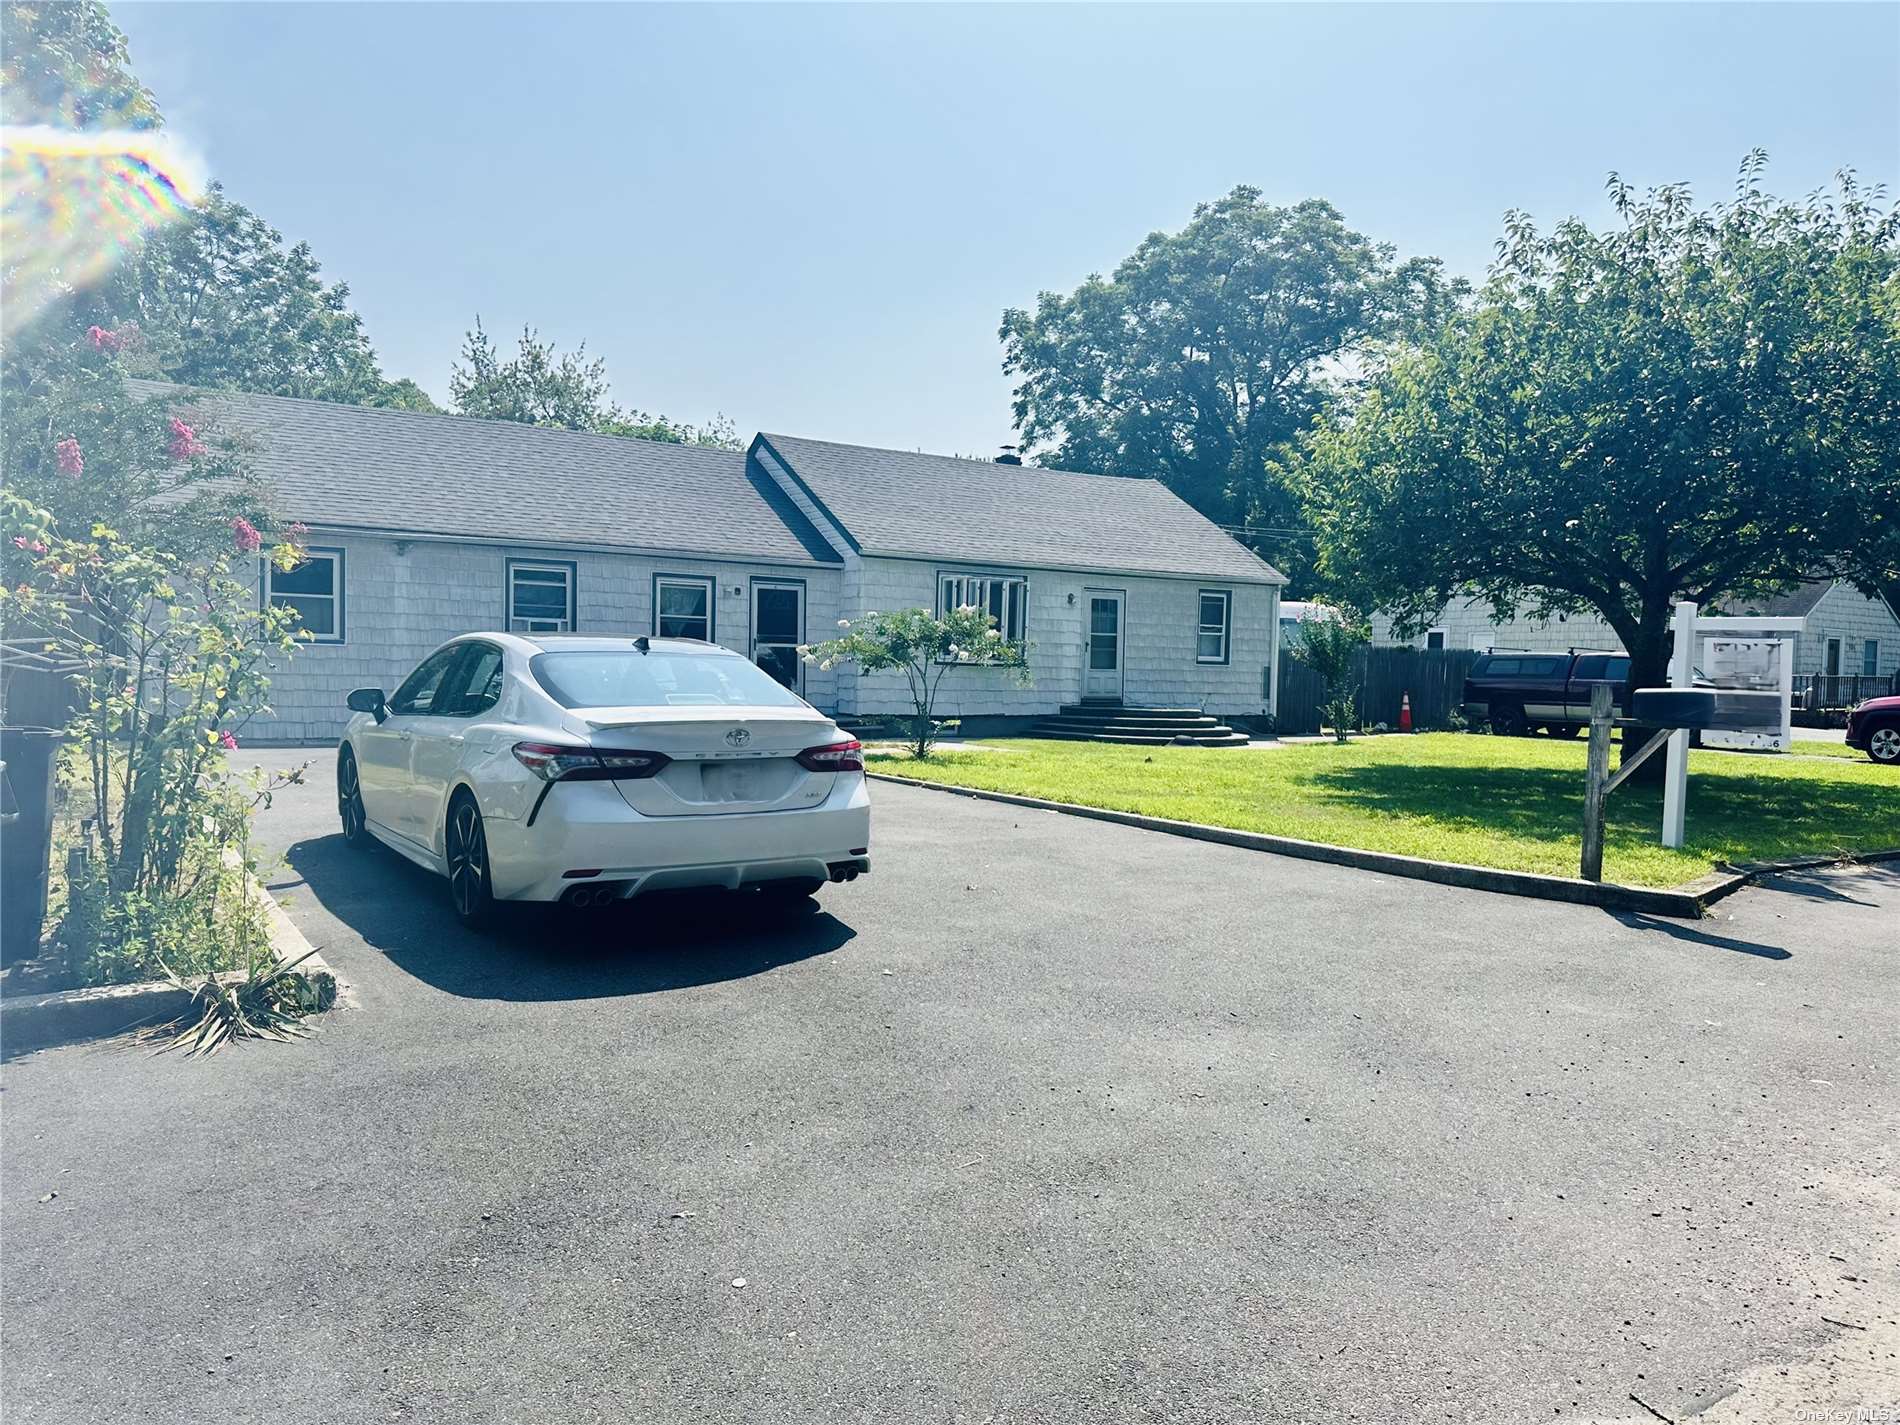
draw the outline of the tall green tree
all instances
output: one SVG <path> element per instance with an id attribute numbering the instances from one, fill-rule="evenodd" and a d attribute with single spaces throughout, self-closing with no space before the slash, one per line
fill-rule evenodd
<path id="1" fill-rule="evenodd" d="M 700 427 L 639 411 L 625 411 L 612 401 L 604 359 L 587 357 L 585 343 L 572 353 L 562 353 L 525 325 L 512 357 L 498 348 L 478 319 L 466 335 L 460 359 L 450 376 L 450 396 L 458 414 L 550 427 L 728 449 L 741 446 L 733 423 L 722 415 Z"/>
<path id="2" fill-rule="evenodd" d="M 1265 202 L 1256 188 L 1241 186 L 1217 202 L 1201 204 L 1181 232 L 1152 234 L 1107 278 L 1091 276 L 1071 294 L 1040 293 L 1035 310 L 1009 309 L 1001 322 L 1005 372 L 1017 378 L 1013 411 L 1024 443 L 1046 464 L 1161 479 L 1216 522 L 1281 530 L 1299 525 L 1300 511 L 1273 464 L 1363 356 L 1389 338 L 1440 318 L 1461 287 L 1444 279 L 1435 260 L 1396 261 L 1393 249 L 1349 228 L 1335 208 L 1316 198 L 1285 207 Z M 1277 561 L 1298 567 L 1302 543 L 1267 545 Z"/>
<path id="3" fill-rule="evenodd" d="M 188 218 L 150 233 L 102 278 L 53 300 L 26 329 L 8 336 L 8 384 L 29 379 L 47 362 L 57 367 L 66 352 L 94 326 L 111 333 L 128 372 L 195 385 L 368 404 L 417 406 L 428 399 L 414 383 L 385 380 L 344 283 L 326 283 L 308 243 L 288 244 L 276 229 L 214 185 Z M 132 73 L 126 40 L 99 0 L 6 0 L 0 7 L 5 59 L 0 60 L 0 96 L 9 123 L 36 123 L 76 130 L 163 127 L 156 101 Z"/>
<path id="4" fill-rule="evenodd" d="M 127 43 L 101 0 L 9 0 L 0 11 L 0 87 L 5 97 L 6 121 L 13 125 L 44 125 L 76 130 L 157 128 L 162 120 L 152 95 L 131 72 Z"/>
<path id="5" fill-rule="evenodd" d="M 1699 209 L 1682 185 L 1639 194 L 1613 176 L 1609 191 L 1621 222 L 1601 232 L 1574 218 L 1544 235 L 1521 212 L 1508 215 L 1499 257 L 1475 306 L 1381 369 L 1359 402 L 1313 436 L 1297 472 L 1328 583 L 1417 626 L 1457 592 L 1487 598 L 1500 613 L 1594 609 L 1628 648 L 1637 684 L 1664 682 L 1674 602 L 1752 593 L 1811 577 L 1846 576 L 1869 588 L 1894 581 L 1900 538 L 1900 218 L 1844 175 L 1833 192 L 1790 204 L 1763 191 L 1760 153 L 1745 162 L 1733 201 Z"/>
<path id="6" fill-rule="evenodd" d="M 115 321 L 135 323 L 139 334 L 135 355 L 141 368 L 184 384 L 362 404 L 382 404 L 391 384 L 383 376 L 359 315 L 350 307 L 347 283 L 327 283 L 308 243 L 286 244 L 280 232 L 214 184 L 189 221 L 157 231 L 116 275 L 108 296 Z"/>

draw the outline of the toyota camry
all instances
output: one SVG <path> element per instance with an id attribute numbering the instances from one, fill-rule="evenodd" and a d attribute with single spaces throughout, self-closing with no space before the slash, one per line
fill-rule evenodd
<path id="1" fill-rule="evenodd" d="M 392 694 L 360 688 L 348 696 L 353 714 L 338 750 L 337 793 L 344 837 L 353 845 L 378 841 L 447 879 L 456 916 L 471 926 L 488 921 L 497 900 L 601 906 L 659 889 L 714 886 L 797 899 L 869 871 L 869 805 L 860 744 L 745 657 L 698 640 L 475 633 L 456 638 L 429 655 Z"/>

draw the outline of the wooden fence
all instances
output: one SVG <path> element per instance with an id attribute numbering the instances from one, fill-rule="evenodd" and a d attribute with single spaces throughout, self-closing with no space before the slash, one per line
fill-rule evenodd
<path id="1" fill-rule="evenodd" d="M 1461 705 L 1465 676 L 1480 654 L 1471 650 L 1364 647 L 1355 656 L 1353 681 L 1360 720 L 1368 727 L 1383 723 L 1396 729 L 1403 695 L 1410 693 L 1414 727 L 1422 730 L 1448 727 L 1451 712 Z M 1326 698 L 1322 680 L 1284 648 L 1280 655 L 1277 730 L 1285 736 L 1320 732 L 1321 707 Z"/>

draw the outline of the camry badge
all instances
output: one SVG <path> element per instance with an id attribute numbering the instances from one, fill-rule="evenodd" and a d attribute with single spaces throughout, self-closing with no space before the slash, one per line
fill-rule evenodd
<path id="1" fill-rule="evenodd" d="M 745 746 L 750 740 L 750 734 L 748 730 L 742 727 L 737 727 L 728 731 L 725 735 L 725 741 L 730 745 L 736 748 Z"/>

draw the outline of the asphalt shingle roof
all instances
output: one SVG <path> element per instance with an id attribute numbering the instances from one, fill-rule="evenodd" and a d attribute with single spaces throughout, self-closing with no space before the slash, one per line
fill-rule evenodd
<path id="1" fill-rule="evenodd" d="M 785 492 L 742 453 L 537 427 L 516 423 L 134 381 L 139 395 L 169 395 L 204 414 L 215 429 L 253 442 L 252 466 L 275 489 L 281 515 L 313 526 L 524 543 L 667 551 L 746 559 L 837 564 L 842 559 Z M 1000 566 L 1054 567 L 1258 582 L 1282 582 L 1279 573 L 1155 480 L 1093 475 L 772 435 L 761 437 L 862 551 Z"/>
<path id="2" fill-rule="evenodd" d="M 1797 586 L 1792 590 L 1761 598 L 1726 601 L 1739 613 L 1764 617 L 1793 618 L 1805 618 L 1831 589 L 1836 580 L 1817 580 Z"/>
<path id="3" fill-rule="evenodd" d="M 1280 573 L 1222 531 L 1157 480 L 1094 475 L 765 434 L 761 437 L 865 552 L 939 558 L 982 564 L 1074 568 L 1281 583 Z"/>
<path id="4" fill-rule="evenodd" d="M 209 416 L 217 430 L 255 440 L 255 470 L 276 489 L 282 516 L 318 526 L 495 539 L 500 542 L 649 549 L 778 561 L 838 563 L 840 558 L 776 484 L 752 468 L 745 453 L 534 427 L 525 424 L 224 391 L 192 391 L 155 382 L 132 382 L 142 396 L 172 393 Z"/>

